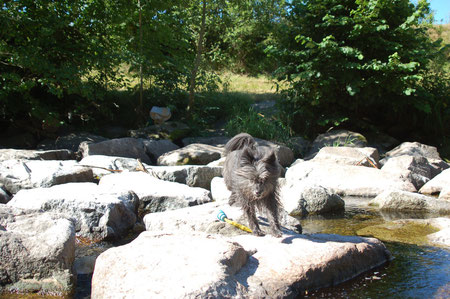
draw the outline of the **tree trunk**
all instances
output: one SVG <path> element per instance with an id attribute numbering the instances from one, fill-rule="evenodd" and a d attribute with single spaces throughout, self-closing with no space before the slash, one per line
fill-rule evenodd
<path id="1" fill-rule="evenodd" d="M 138 0 L 139 10 L 139 54 L 140 58 L 139 73 L 140 78 L 139 93 L 139 97 L 138 118 L 141 123 L 142 122 L 144 121 L 145 115 L 143 103 L 143 74 L 142 57 L 143 53 L 142 52 L 142 44 L 143 40 L 142 31 L 142 9 L 141 2 L 142 1 Z"/>
<path id="2" fill-rule="evenodd" d="M 206 8 L 206 1 L 203 1 L 202 16 L 200 31 L 198 39 L 197 50 L 193 68 L 191 72 L 191 75 L 189 87 L 189 102 L 187 108 L 187 114 L 188 118 L 190 117 L 192 108 L 193 108 L 194 102 L 196 82 L 196 76 L 200 65 L 203 49 L 203 41 L 205 30 Z"/>

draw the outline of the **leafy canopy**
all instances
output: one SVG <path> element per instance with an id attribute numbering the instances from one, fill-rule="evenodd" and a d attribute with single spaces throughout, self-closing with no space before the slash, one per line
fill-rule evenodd
<path id="1" fill-rule="evenodd" d="M 431 113 L 435 100 L 423 86 L 424 72 L 429 61 L 435 52 L 437 44 L 431 43 L 426 33 L 426 27 L 422 25 L 429 13 L 429 7 L 427 1 L 419 1 L 416 6 L 406 0 L 312 0 L 308 1 L 294 0 L 287 11 L 285 24 L 279 33 L 277 43 L 268 49 L 269 54 L 279 58 L 280 66 L 275 73 L 278 79 L 288 81 L 289 87 L 285 92 L 286 97 L 285 108 L 297 114 L 295 126 L 298 131 L 314 128 L 310 133 L 346 122 L 354 123 L 364 119 L 387 128 L 403 120 L 407 126 L 411 124 L 416 125 L 411 115 L 418 116 Z"/>

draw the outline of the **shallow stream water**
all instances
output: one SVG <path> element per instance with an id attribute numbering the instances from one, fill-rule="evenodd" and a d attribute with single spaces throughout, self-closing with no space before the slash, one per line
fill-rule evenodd
<path id="1" fill-rule="evenodd" d="M 406 236 L 400 236 L 402 242 L 382 240 L 393 256 L 393 260 L 387 264 L 371 271 L 363 274 L 352 280 L 339 285 L 299 295 L 298 298 L 450 298 L 450 249 L 427 245 L 422 231 L 409 231 Z M 368 200 L 360 198 L 346 198 L 346 212 L 326 217 L 316 216 L 310 216 L 300 220 L 302 224 L 304 233 L 333 233 L 345 235 L 357 235 L 359 230 L 369 226 L 382 224 L 388 221 L 400 219 L 421 219 L 440 216 L 431 214 L 415 213 L 383 213 L 367 206 Z"/>
<path id="2" fill-rule="evenodd" d="M 427 245 L 422 231 L 408 231 L 401 236 L 401 242 L 382 240 L 390 251 L 394 259 L 389 263 L 371 271 L 363 274 L 352 280 L 336 286 L 309 292 L 305 294 L 300 294 L 297 298 L 450 298 L 450 249 Z M 381 224 L 392 220 L 417 218 L 421 219 L 440 216 L 434 215 L 417 213 L 413 214 L 394 213 L 383 213 L 367 206 L 368 200 L 360 198 L 345 198 L 346 206 L 346 212 L 327 216 L 309 216 L 300 220 L 305 234 L 318 233 L 331 233 L 345 235 L 357 235 L 358 231 L 369 226 Z M 97 255 L 111 247 L 122 245 L 132 240 L 132 237 L 115 244 L 103 243 L 77 247 L 77 258 L 88 255 Z M 90 298 L 91 274 L 78 275 L 78 282 L 74 299 Z M 55 297 L 32 295 L 0 295 L 0 298 L 53 298 Z"/>

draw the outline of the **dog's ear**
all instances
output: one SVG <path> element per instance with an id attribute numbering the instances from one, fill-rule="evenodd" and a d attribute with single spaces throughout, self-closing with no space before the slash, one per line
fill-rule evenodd
<path id="1" fill-rule="evenodd" d="M 272 150 L 264 157 L 264 161 L 268 164 L 274 165 L 276 162 L 277 158 L 274 151 Z"/>
<path id="2" fill-rule="evenodd" d="M 253 163 L 255 159 L 254 155 L 254 151 L 250 148 L 249 147 L 245 147 L 242 152 L 240 164 L 242 166 L 248 165 Z"/>

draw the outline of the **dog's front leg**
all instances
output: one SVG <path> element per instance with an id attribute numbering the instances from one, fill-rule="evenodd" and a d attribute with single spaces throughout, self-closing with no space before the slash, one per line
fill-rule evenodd
<path id="1" fill-rule="evenodd" d="M 263 236 L 265 235 L 261 230 L 258 224 L 256 213 L 254 205 L 249 205 L 244 208 L 244 209 L 249 225 L 250 229 L 254 232 L 252 233 L 258 236 Z"/>
<path id="2" fill-rule="evenodd" d="M 279 222 L 279 212 L 280 208 L 278 204 L 278 200 L 275 198 L 268 198 L 270 199 L 265 202 L 265 210 L 268 220 L 270 227 L 270 231 L 273 236 L 277 237 L 281 237 L 282 235 L 281 226 Z"/>

